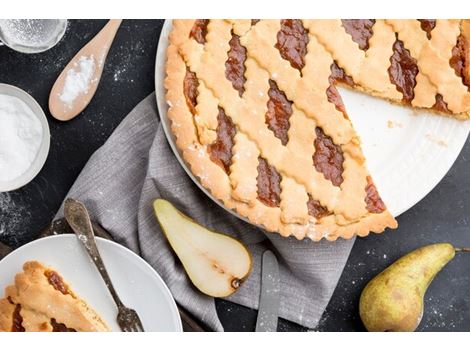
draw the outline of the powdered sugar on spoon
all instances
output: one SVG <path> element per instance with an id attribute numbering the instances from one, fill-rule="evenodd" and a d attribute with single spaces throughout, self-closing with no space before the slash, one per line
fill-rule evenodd
<path id="1" fill-rule="evenodd" d="M 82 112 L 90 102 L 94 95 L 98 86 L 103 70 L 105 61 L 111 45 L 122 20 L 110 20 L 102 30 L 87 44 L 78 52 L 65 68 L 56 81 L 51 91 L 49 99 L 49 108 L 52 115 L 58 120 L 65 121 L 72 119 Z"/>

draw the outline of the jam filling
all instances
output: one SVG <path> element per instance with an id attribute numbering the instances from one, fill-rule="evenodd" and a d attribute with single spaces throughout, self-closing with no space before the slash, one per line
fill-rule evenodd
<path id="1" fill-rule="evenodd" d="M 186 68 L 186 72 L 183 84 L 184 95 L 189 109 L 194 116 L 196 113 L 196 109 L 199 83 L 195 73 Z"/>
<path id="2" fill-rule="evenodd" d="M 436 101 L 432 108 L 436 110 L 445 113 L 449 114 L 453 113 L 448 109 L 448 107 L 447 103 L 443 100 L 443 96 L 440 94 L 436 94 Z"/>
<path id="3" fill-rule="evenodd" d="M 419 19 L 420 23 L 421 29 L 426 32 L 428 40 L 429 39 L 431 39 L 431 33 L 434 28 L 435 28 L 436 24 L 436 20 L 434 19 Z"/>
<path id="4" fill-rule="evenodd" d="M 53 329 L 52 332 L 76 332 L 76 330 L 71 328 L 68 328 L 65 324 L 59 323 L 53 318 L 52 318 L 50 322 Z"/>
<path id="5" fill-rule="evenodd" d="M 458 35 L 457 42 L 455 46 L 452 50 L 452 56 L 449 62 L 451 66 L 454 70 L 457 75 L 462 78 L 463 84 L 470 88 L 470 80 L 465 77 L 466 59 L 469 48 L 469 44 L 463 35 Z"/>
<path id="6" fill-rule="evenodd" d="M 282 58 L 290 62 L 291 66 L 301 71 L 305 64 L 304 58 L 307 52 L 307 45 L 309 41 L 308 32 L 303 26 L 301 20 L 291 19 L 281 20 L 281 28 L 277 35 L 277 42 L 275 46 L 279 51 Z"/>
<path id="7" fill-rule="evenodd" d="M 316 219 L 320 219 L 325 216 L 329 215 L 330 213 L 327 208 L 323 207 L 318 200 L 313 199 L 311 195 L 309 195 L 309 199 L 307 203 L 308 210 L 308 214 L 316 218 Z"/>
<path id="8" fill-rule="evenodd" d="M 25 330 L 23 326 L 22 325 L 23 321 L 23 317 L 21 315 L 21 306 L 20 304 L 16 304 L 15 310 L 14 310 L 12 318 L 12 327 L 11 331 L 14 332 L 24 332 Z"/>
<path id="9" fill-rule="evenodd" d="M 370 176 L 368 176 L 367 179 L 367 184 L 365 188 L 366 194 L 365 200 L 366 204 L 366 208 L 369 212 L 374 213 L 382 213 L 386 209 L 385 205 L 380 197 L 374 184 Z"/>
<path id="10" fill-rule="evenodd" d="M 326 93 L 329 102 L 334 104 L 336 109 L 342 113 L 347 119 L 347 113 L 344 104 L 340 95 L 337 89 L 334 85 L 330 85 L 327 89 Z"/>
<path id="11" fill-rule="evenodd" d="M 210 156 L 211 160 L 223 168 L 228 175 L 230 168 L 232 156 L 232 148 L 234 144 L 234 138 L 236 134 L 236 128 L 230 117 L 226 115 L 224 110 L 219 107 L 219 112 L 217 117 L 218 125 L 216 130 L 217 136 L 216 140 L 208 146 L 208 152 Z"/>
<path id="12" fill-rule="evenodd" d="M 264 158 L 260 157 L 258 159 L 258 166 L 257 187 L 258 199 L 267 206 L 272 207 L 280 207 L 280 199 L 281 187 L 280 185 L 282 178 L 275 168 L 268 163 Z"/>
<path id="13" fill-rule="evenodd" d="M 45 271 L 45 275 L 48 280 L 49 284 L 53 286 L 54 288 L 55 289 L 65 295 L 69 294 L 71 295 L 70 291 L 68 287 L 64 282 L 61 276 L 56 272 L 52 270 Z"/>
<path id="14" fill-rule="evenodd" d="M 315 152 L 313 156 L 313 162 L 317 171 L 322 173 L 326 179 L 330 180 L 334 186 L 339 186 L 342 184 L 343 180 L 342 174 L 344 170 L 343 167 L 344 157 L 341 148 L 335 144 L 329 136 L 325 135 L 321 128 L 317 127 L 315 130 L 317 136 L 314 143 L 315 148 Z"/>
<path id="15" fill-rule="evenodd" d="M 239 92 L 239 96 L 241 97 L 244 91 L 244 86 L 246 79 L 244 75 L 246 69 L 244 63 L 246 59 L 247 55 L 246 48 L 241 45 L 239 36 L 232 34 L 231 40 L 229 41 L 230 49 L 228 52 L 228 58 L 225 64 L 225 75 L 227 79 L 231 82 L 233 87 Z"/>
<path id="16" fill-rule="evenodd" d="M 207 30 L 207 28 L 209 21 L 208 19 L 197 19 L 194 24 L 190 32 L 190 38 L 192 38 L 196 40 L 199 44 L 205 44 L 206 40 Z"/>
<path id="17" fill-rule="evenodd" d="M 369 40 L 372 36 L 373 32 L 372 28 L 376 21 L 372 19 L 344 19 L 340 21 L 342 21 L 342 25 L 347 33 L 351 36 L 353 41 L 357 43 L 360 49 L 366 51 L 369 47 Z"/>
<path id="18" fill-rule="evenodd" d="M 403 102 L 410 104 L 414 97 L 414 88 L 416 85 L 416 78 L 418 71 L 417 61 L 412 57 L 409 51 L 404 46 L 403 42 L 397 38 L 393 46 L 393 54 L 390 59 L 391 65 L 388 70 L 389 76 L 391 81 L 397 88 L 397 90 L 403 94 Z"/>
<path id="19" fill-rule="evenodd" d="M 268 111 L 265 116 L 268 127 L 278 139 L 280 139 L 283 145 L 286 145 L 288 141 L 288 131 L 290 127 L 289 118 L 293 114 L 292 106 L 292 102 L 288 100 L 284 92 L 279 89 L 275 81 L 269 80 L 270 89 L 268 90 L 269 100 L 267 104 Z"/>
<path id="20" fill-rule="evenodd" d="M 348 76 L 343 69 L 338 66 L 334 61 L 330 68 L 331 69 L 331 73 L 329 77 L 329 81 L 330 85 L 327 89 L 326 93 L 329 102 L 334 104 L 337 110 L 343 113 L 343 114 L 347 119 L 347 113 L 344 104 L 340 95 L 335 86 L 336 83 L 342 83 L 353 87 L 354 83 L 352 77 Z"/>
<path id="21" fill-rule="evenodd" d="M 331 73 L 329 79 L 330 84 L 338 83 L 342 83 L 350 86 L 354 86 L 354 82 L 351 76 L 347 75 L 345 71 L 340 67 L 338 65 L 335 60 L 331 66 L 330 65 Z"/>

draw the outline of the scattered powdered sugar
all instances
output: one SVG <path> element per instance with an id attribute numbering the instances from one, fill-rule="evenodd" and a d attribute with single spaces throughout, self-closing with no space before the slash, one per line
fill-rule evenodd
<path id="1" fill-rule="evenodd" d="M 88 238 L 83 234 L 79 234 L 78 236 L 79 240 L 85 244 L 88 242 Z"/>
<path id="2" fill-rule="evenodd" d="M 402 123 L 398 121 L 388 120 L 387 123 L 387 127 L 391 129 L 392 128 L 402 128 L 403 126 L 403 124 Z"/>
<path id="3" fill-rule="evenodd" d="M 113 77 L 114 81 L 117 82 L 121 81 L 123 76 L 125 76 L 126 72 L 127 72 L 127 68 L 125 67 L 121 68 L 119 68 L 115 70 Z M 128 81 L 132 83 L 134 82 L 134 79 L 129 79 Z"/>
<path id="4" fill-rule="evenodd" d="M 29 222 L 31 218 L 31 212 L 24 206 L 18 205 L 7 191 L 3 193 L 0 193 L 0 238 L 2 241 L 6 239 L 9 242 L 15 243 L 17 240 L 16 234 L 23 228 L 23 224 Z"/>
<path id="5" fill-rule="evenodd" d="M 41 123 L 37 117 L 29 107 L 24 102 L 17 98 L 12 96 L 0 94 L 0 182 L 5 182 L 12 181 L 26 172 L 34 161 L 41 146 L 43 132 Z"/>
<path id="6" fill-rule="evenodd" d="M 79 95 L 86 94 L 90 86 L 95 69 L 96 64 L 93 55 L 89 57 L 85 56 L 81 56 L 79 60 L 75 63 L 73 68 L 69 69 L 66 75 L 64 86 L 62 92 L 59 96 L 60 100 L 68 105 L 68 106 L 72 106 L 74 101 Z"/>

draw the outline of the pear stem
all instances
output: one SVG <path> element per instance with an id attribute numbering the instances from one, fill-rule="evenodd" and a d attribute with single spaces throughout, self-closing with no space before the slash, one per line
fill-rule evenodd
<path id="1" fill-rule="evenodd" d="M 455 252 L 470 252 L 470 248 L 455 248 Z"/>

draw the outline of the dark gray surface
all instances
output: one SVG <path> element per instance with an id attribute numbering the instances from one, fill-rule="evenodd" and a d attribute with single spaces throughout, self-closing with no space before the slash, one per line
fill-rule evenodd
<path id="1" fill-rule="evenodd" d="M 5 47 L 0 47 L 0 82 L 12 84 L 25 90 L 36 98 L 47 114 L 51 130 L 51 152 L 44 168 L 34 181 L 20 190 L 7 193 L 0 193 L 0 240 L 16 247 L 37 237 L 42 229 L 51 221 L 68 190 L 93 151 L 102 145 L 118 124 L 136 104 L 154 90 L 154 61 L 159 33 L 163 22 L 159 20 L 126 20 L 119 31 L 109 55 L 100 86 L 92 103 L 79 117 L 67 123 L 58 122 L 51 118 L 47 108 L 48 94 L 57 76 L 74 55 L 105 24 L 104 20 L 71 21 L 64 39 L 55 47 L 44 54 L 28 55 L 16 53 Z M 318 328 L 321 331 L 360 331 L 364 329 L 357 312 L 358 302 L 361 290 L 370 279 L 399 257 L 416 248 L 430 243 L 448 241 L 458 246 L 470 246 L 469 221 L 468 210 L 470 206 L 470 165 L 467 159 L 470 152 L 470 144 L 468 141 L 453 168 L 437 187 L 422 201 L 399 218 L 399 229 L 357 240 L 338 286 Z M 428 331 L 470 331 L 470 255 L 460 254 L 439 274 L 431 285 L 425 297 L 426 309 L 419 330 Z M 254 331 L 257 312 L 219 299 L 216 306 L 226 331 Z M 297 331 L 306 329 L 280 319 L 278 326 L 278 331 Z"/>

